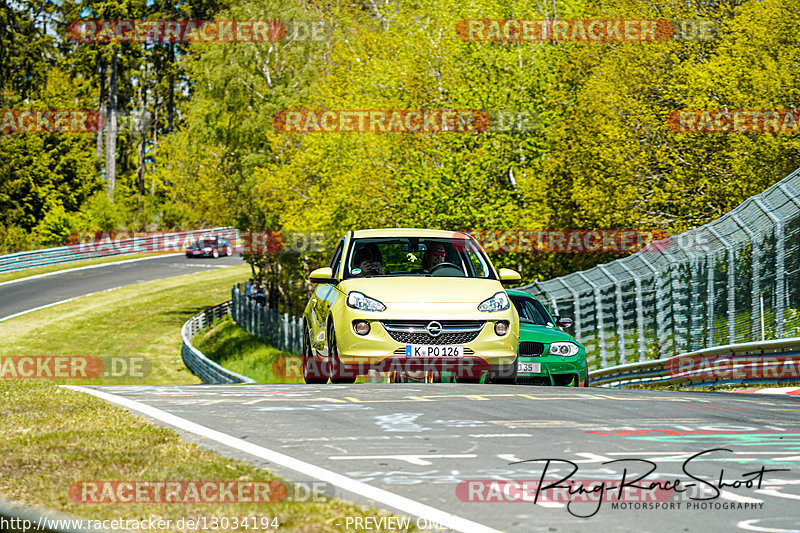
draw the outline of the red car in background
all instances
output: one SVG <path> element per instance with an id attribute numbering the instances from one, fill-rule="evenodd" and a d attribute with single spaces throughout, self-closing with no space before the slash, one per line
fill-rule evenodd
<path id="1" fill-rule="evenodd" d="M 185 253 L 187 258 L 196 257 L 210 257 L 217 258 L 221 256 L 228 256 L 232 254 L 232 246 L 229 240 L 223 237 L 209 235 L 203 236 L 196 240 L 187 248 Z"/>

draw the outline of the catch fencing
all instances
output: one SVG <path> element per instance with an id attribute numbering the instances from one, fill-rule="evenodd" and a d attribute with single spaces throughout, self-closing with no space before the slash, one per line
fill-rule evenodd
<path id="1" fill-rule="evenodd" d="M 282 314 L 247 297 L 238 285 L 232 287 L 232 305 L 231 312 L 234 322 L 250 334 L 259 338 L 268 344 L 284 351 L 296 354 L 301 354 L 302 348 L 302 320 L 298 317 L 294 317 L 287 314 Z"/>
<path id="2" fill-rule="evenodd" d="M 750 198 L 722 217 L 697 229 L 657 242 L 630 256 L 583 271 L 521 287 L 551 307 L 553 314 L 574 317 L 572 332 L 586 347 L 590 368 L 596 369 L 633 362 L 667 358 L 709 347 L 800 336 L 800 173 L 800 169 L 760 194 Z"/>

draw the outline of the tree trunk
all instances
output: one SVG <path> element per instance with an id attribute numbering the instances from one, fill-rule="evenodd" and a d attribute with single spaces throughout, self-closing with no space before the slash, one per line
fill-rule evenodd
<path id="1" fill-rule="evenodd" d="M 174 48 L 174 44 L 170 43 L 169 64 L 169 78 L 168 101 L 168 132 L 172 132 L 174 124 L 174 96 L 175 80 L 174 71 L 175 67 L 174 65 L 175 59 Z"/>
<path id="2" fill-rule="evenodd" d="M 157 143 L 158 121 L 158 94 L 157 90 L 154 90 L 155 99 L 154 108 L 153 135 L 153 148 L 152 152 L 153 156 L 153 162 L 151 184 L 151 196 L 154 196 L 155 192 L 156 159 L 157 151 Z"/>
<path id="3" fill-rule="evenodd" d="M 107 187 L 107 194 L 113 203 L 116 177 L 116 146 L 117 124 L 117 62 L 116 53 L 113 51 L 112 60 L 111 78 L 109 84 L 107 110 L 106 141 L 106 157 L 105 164 Z"/>
<path id="4" fill-rule="evenodd" d="M 138 166 L 137 170 L 139 195 L 144 197 L 145 193 L 145 143 L 147 132 L 145 121 L 146 99 L 143 93 L 143 88 L 145 76 L 140 79 L 138 90 L 139 124 L 139 140 L 137 153 L 138 157 Z"/>
<path id="5" fill-rule="evenodd" d="M 102 127 L 97 128 L 96 143 L 96 159 L 95 164 L 96 170 L 99 174 L 102 168 L 103 154 L 103 135 L 105 124 L 105 120 L 106 114 L 105 110 L 106 104 L 106 62 L 101 60 L 100 71 L 100 84 L 99 109 L 100 118 Z"/>

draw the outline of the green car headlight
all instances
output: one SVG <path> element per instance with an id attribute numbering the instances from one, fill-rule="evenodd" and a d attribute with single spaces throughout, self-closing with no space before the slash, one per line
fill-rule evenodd
<path id="1" fill-rule="evenodd" d="M 553 342 L 550 346 L 548 354 L 552 355 L 569 356 L 573 356 L 577 354 L 580 348 L 574 343 L 570 342 Z"/>
<path id="2" fill-rule="evenodd" d="M 386 306 L 381 302 L 375 299 L 368 297 L 362 293 L 357 291 L 352 291 L 348 293 L 346 302 L 349 307 L 361 310 L 378 312 L 386 310 Z"/>
<path id="3" fill-rule="evenodd" d="M 491 297 L 485 300 L 478 305 L 478 310 L 484 312 L 497 312 L 507 310 L 510 306 L 510 301 L 507 294 L 504 292 L 498 292 Z"/>

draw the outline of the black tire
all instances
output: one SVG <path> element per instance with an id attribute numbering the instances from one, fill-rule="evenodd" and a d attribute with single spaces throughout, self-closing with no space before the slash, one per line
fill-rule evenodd
<path id="1" fill-rule="evenodd" d="M 334 326 L 331 322 L 328 327 L 327 337 L 328 347 L 328 365 L 331 383 L 338 384 L 351 384 L 355 382 L 357 376 L 353 373 L 344 369 L 339 359 Z"/>
<path id="2" fill-rule="evenodd" d="M 516 384 L 517 378 L 517 373 L 518 365 L 517 367 L 518 355 L 510 365 L 501 365 L 493 366 L 491 372 L 491 383 L 500 384 Z"/>
<path id="3" fill-rule="evenodd" d="M 306 384 L 325 384 L 328 380 L 328 376 L 321 372 L 319 366 L 315 361 L 313 357 L 307 331 L 304 331 L 303 340 L 302 355 L 303 377 Z"/>
<path id="4" fill-rule="evenodd" d="M 216 259 L 220 257 L 219 249 L 215 248 L 212 250 L 212 257 Z"/>

